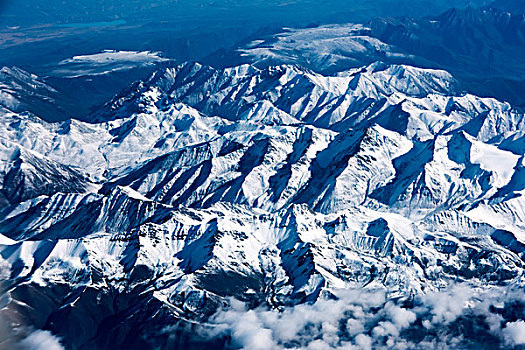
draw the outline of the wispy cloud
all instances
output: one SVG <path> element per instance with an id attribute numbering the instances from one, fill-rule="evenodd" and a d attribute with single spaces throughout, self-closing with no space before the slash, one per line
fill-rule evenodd
<path id="1" fill-rule="evenodd" d="M 63 350 L 64 348 L 61 344 L 58 338 L 52 335 L 49 331 L 35 330 L 26 337 L 20 342 L 20 348 L 30 350 Z"/>

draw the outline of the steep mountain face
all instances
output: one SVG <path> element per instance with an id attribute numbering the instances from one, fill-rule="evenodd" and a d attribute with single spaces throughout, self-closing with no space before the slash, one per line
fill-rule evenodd
<path id="1" fill-rule="evenodd" d="M 34 116 L 7 111 L 1 114 L 1 162 L 0 261 L 3 320 L 56 333 L 67 348 L 153 348 L 157 347 L 234 348 L 250 347 L 239 333 L 203 335 L 196 325 L 209 324 L 227 316 L 214 314 L 233 297 L 246 303 L 248 308 L 290 309 L 297 305 L 335 298 L 341 289 L 386 290 L 386 298 L 413 315 L 413 330 L 396 335 L 414 347 L 432 337 L 431 326 L 404 309 L 450 284 L 462 282 L 476 289 L 491 290 L 512 286 L 523 288 L 525 237 L 525 153 L 524 142 L 525 116 L 507 103 L 458 92 L 456 80 L 444 71 L 378 63 L 328 76 L 285 64 L 262 69 L 249 65 L 218 69 L 187 62 L 181 66 L 159 70 L 150 79 L 135 83 L 95 113 L 89 123 L 72 120 L 51 124 Z M 520 298 L 506 314 L 497 305 L 486 312 L 499 320 L 485 346 L 502 347 L 520 344 L 516 338 L 503 337 L 523 315 Z M 354 334 L 346 320 L 343 332 L 350 345 L 364 348 L 365 329 Z M 305 348 L 309 345 L 281 341 L 274 347 Z M 456 346 L 470 346 L 477 336 L 475 330 Z M 373 346 L 388 346 L 388 336 L 377 337 Z M 475 301 L 465 300 L 454 320 Z M 11 332 L 21 337 L 28 331 L 19 327 Z M 478 324 L 490 329 L 483 317 Z"/>
<path id="2" fill-rule="evenodd" d="M 16 67 L 9 68 L 5 67 L 0 69 L 0 107 L 2 113 L 11 112 L 17 113 L 28 112 L 38 115 L 42 118 L 54 120 L 52 118 L 63 119 L 70 117 L 67 113 L 67 107 L 71 105 L 71 101 L 64 97 L 54 88 L 46 83 L 35 75 Z"/>

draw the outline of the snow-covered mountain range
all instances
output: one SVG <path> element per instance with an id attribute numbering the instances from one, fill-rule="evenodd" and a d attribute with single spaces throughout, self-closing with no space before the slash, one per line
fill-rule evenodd
<path id="1" fill-rule="evenodd" d="M 303 348 L 317 344 L 346 348 L 389 347 L 402 341 L 410 348 L 432 347 L 436 334 L 432 325 L 475 319 L 460 341 L 441 345 L 467 348 L 479 342 L 479 328 L 487 335 L 482 348 L 520 346 L 524 314 L 523 282 L 525 240 L 525 115 L 505 102 L 462 93 L 456 80 L 446 71 L 377 63 L 327 76 L 291 64 L 257 68 L 251 64 L 218 69 L 191 62 L 157 71 L 148 79 L 133 84 L 91 115 L 90 121 L 46 122 L 36 114 L 3 103 L 0 119 L 0 252 L 1 326 L 23 339 L 31 329 L 44 329 L 56 334 L 67 349 L 160 347 Z M 336 318 L 336 339 L 305 338 L 317 321 L 301 326 L 294 316 L 296 343 L 276 327 L 271 341 L 259 342 L 273 326 L 262 327 L 274 311 L 263 311 L 246 331 L 231 313 L 216 314 L 221 307 L 238 303 L 245 302 L 247 309 L 296 310 L 280 318 L 319 312 L 300 305 L 332 305 L 329 300 L 345 300 L 344 313 Z M 428 315 L 429 295 L 437 297 L 451 285 L 467 285 L 470 289 L 514 298 L 496 301 L 480 313 L 479 299 L 467 298 L 444 313 Z M 17 77 L 38 88 L 34 77 L 15 70 Z M 362 307 L 361 326 L 351 325 L 359 316 L 348 304 Z M 339 294 L 359 288 L 362 299 Z M 368 40 L 355 45 L 377 45 Z"/>

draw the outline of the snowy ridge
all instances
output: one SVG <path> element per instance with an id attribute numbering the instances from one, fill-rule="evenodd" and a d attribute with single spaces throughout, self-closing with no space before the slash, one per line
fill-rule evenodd
<path id="1" fill-rule="evenodd" d="M 68 105 L 71 102 L 62 97 L 55 89 L 47 84 L 37 76 L 16 67 L 2 67 L 0 70 L 0 111 L 4 114 L 9 112 L 20 113 L 29 112 L 40 116 L 44 118 L 51 116 L 62 118 L 69 117 L 63 107 Z"/>

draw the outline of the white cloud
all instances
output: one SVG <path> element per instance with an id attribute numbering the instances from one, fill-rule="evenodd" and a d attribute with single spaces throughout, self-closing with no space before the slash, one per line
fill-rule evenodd
<path id="1" fill-rule="evenodd" d="M 503 332 L 509 342 L 514 345 L 518 345 L 525 344 L 525 321 L 520 320 L 515 322 L 509 322 L 503 330 Z"/>
<path id="2" fill-rule="evenodd" d="M 355 341 L 358 347 L 362 349 L 367 350 L 372 349 L 372 339 L 368 336 L 363 334 L 359 334 L 356 338 Z"/>
<path id="3" fill-rule="evenodd" d="M 232 309 L 219 314 L 215 321 L 216 322 L 229 325 L 229 327 L 232 331 L 231 335 L 234 343 L 234 345 L 244 348 L 258 350 L 263 350 L 275 348 L 271 329 L 265 327 L 256 311 L 252 310 L 246 310 L 242 304 L 234 301 Z"/>
<path id="4" fill-rule="evenodd" d="M 385 310 L 391 320 L 398 328 L 402 329 L 407 327 L 415 321 L 417 317 L 415 313 L 409 310 L 397 306 L 392 302 L 388 302 L 385 306 Z"/>
<path id="5" fill-rule="evenodd" d="M 453 321 L 464 312 L 467 305 L 467 301 L 472 298 L 474 290 L 467 286 L 457 285 L 448 290 L 428 293 L 421 299 L 424 306 L 429 308 L 432 315 L 431 323 L 449 323 Z"/>
<path id="6" fill-rule="evenodd" d="M 58 338 L 54 336 L 48 331 L 36 330 L 29 334 L 27 337 L 20 341 L 20 345 L 21 349 L 28 350 L 62 350 L 64 349 L 60 342 Z"/>

